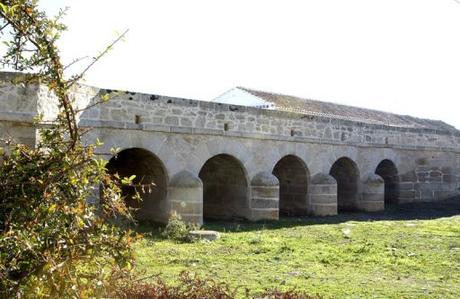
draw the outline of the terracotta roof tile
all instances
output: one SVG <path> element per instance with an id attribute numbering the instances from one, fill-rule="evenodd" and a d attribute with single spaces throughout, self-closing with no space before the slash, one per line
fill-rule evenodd
<path id="1" fill-rule="evenodd" d="M 310 115 L 324 116 L 333 118 L 349 120 L 375 124 L 379 124 L 399 127 L 416 128 L 423 128 L 441 130 L 456 131 L 455 127 L 451 126 L 444 122 L 436 120 L 423 119 L 410 116 L 396 114 L 369 109 L 362 108 L 332 103 L 302 98 L 293 96 L 260 91 L 242 87 L 238 88 L 275 105 L 273 109 L 278 110 L 295 112 Z"/>

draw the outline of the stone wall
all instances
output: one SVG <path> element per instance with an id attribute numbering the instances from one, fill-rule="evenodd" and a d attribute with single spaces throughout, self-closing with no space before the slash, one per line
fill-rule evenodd
<path id="1" fill-rule="evenodd" d="M 267 172 L 260 172 L 254 176 L 254 177 L 251 181 L 251 193 L 252 193 L 250 206 L 251 210 L 251 214 L 249 219 L 253 221 L 264 220 L 275 220 L 279 218 L 279 182 L 277 178 L 272 174 Z"/>
<path id="2" fill-rule="evenodd" d="M 337 196 L 337 184 L 335 179 L 331 176 L 327 174 L 319 173 L 315 175 L 311 181 L 310 192 L 310 208 L 311 214 L 321 216 L 325 216 L 336 215 L 338 211 Z"/>
<path id="3" fill-rule="evenodd" d="M 281 140 L 292 140 L 302 142 L 310 141 L 335 144 L 352 144 L 417 149 L 442 149 L 459 150 L 458 145 L 460 138 L 459 132 L 441 131 L 427 129 L 392 127 L 381 125 L 375 125 L 337 119 L 247 107 L 143 94 L 125 92 L 117 93 L 110 102 L 96 107 L 82 114 L 82 124 L 159 131 L 169 131 L 183 133 L 206 134 L 220 134 L 228 136 L 237 136 L 253 138 L 271 138 Z M 101 94 L 108 93 L 103 90 L 97 91 L 91 90 L 87 92 L 91 96 L 98 94 L 92 101 L 96 101 Z M 115 94 L 112 90 L 109 94 Z"/>
<path id="4" fill-rule="evenodd" d="M 219 134 L 228 136 L 256 138 L 265 138 L 303 142 L 319 142 L 323 143 L 359 145 L 366 144 L 376 147 L 380 146 L 396 148 L 448 150 L 459 151 L 460 133 L 456 131 L 437 131 L 429 129 L 406 128 L 367 124 L 353 121 L 279 111 L 267 110 L 247 107 L 145 94 L 123 91 L 104 90 L 86 86 L 78 86 L 73 93 L 73 97 L 79 109 L 101 100 L 101 95 L 108 94 L 113 98 L 108 102 L 94 107 L 80 114 L 81 125 L 118 128 L 200 134 Z M 45 88 L 32 85 L 28 86 L 15 86 L 8 82 L 16 75 L 9 73 L 0 73 L 0 80 L 0 120 L 30 121 L 35 114 L 43 114 L 47 121 L 52 120 L 57 110 L 55 98 L 49 94 Z"/>
<path id="5" fill-rule="evenodd" d="M 400 191 L 400 202 L 403 203 L 418 201 L 435 201 L 444 199 L 456 195 L 458 191 L 459 170 L 449 166 L 442 167 L 436 166 L 417 166 L 414 170 L 401 176 L 399 185 Z"/>
<path id="6" fill-rule="evenodd" d="M 82 112 L 79 116 L 79 125 L 93 128 L 85 136 L 85 142 L 94 142 L 97 138 L 105 142 L 97 153 L 108 160 L 113 159 L 110 148 L 126 150 L 139 149 L 150 158 L 141 158 L 124 167 L 127 172 L 151 179 L 162 188 L 151 198 L 147 196 L 145 210 L 139 213 L 139 217 L 148 220 L 164 222 L 172 211 L 177 211 L 189 222 L 203 222 L 203 215 L 212 218 L 243 218 L 251 220 L 278 219 L 280 208 L 290 214 L 335 215 L 345 196 L 351 198 L 350 207 L 357 210 L 372 211 L 382 210 L 386 204 L 440 200 L 459 194 L 460 180 L 460 135 L 458 131 L 442 131 L 384 126 L 323 117 L 221 104 L 128 92 L 118 92 L 80 86 L 72 94 L 78 107 L 85 107 L 99 101 L 104 93 L 114 95 L 110 101 Z M 16 86 L 3 82 L 0 86 L 0 135 L 4 138 L 10 135 L 18 141 L 33 145 L 37 140 L 37 129 L 32 124 L 32 118 L 39 113 L 43 114 L 45 123 L 52 120 L 56 110 L 56 102 L 43 87 Z M 337 162 L 346 159 L 346 164 Z M 288 167 L 276 168 L 283 164 Z M 334 168 L 338 164 L 344 167 Z"/>

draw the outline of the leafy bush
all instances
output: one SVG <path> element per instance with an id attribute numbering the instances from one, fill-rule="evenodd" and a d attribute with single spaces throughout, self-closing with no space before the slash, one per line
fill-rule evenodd
<path id="1" fill-rule="evenodd" d="M 161 234 L 163 238 L 183 242 L 189 241 L 189 233 L 191 229 L 182 219 L 180 215 L 175 212 L 173 212 L 170 217 L 167 224 L 163 230 Z"/>
<path id="2" fill-rule="evenodd" d="M 4 156 L 0 171 L 0 252 L 0 297 L 11 297 L 26 294 L 66 297 L 100 292 L 103 285 L 114 273 L 132 265 L 132 255 L 130 247 L 134 235 L 127 230 L 113 223 L 121 217 L 130 216 L 117 187 L 105 173 L 104 163 L 94 158 L 92 147 L 76 146 L 72 151 L 68 151 L 67 143 L 60 139 L 63 135 L 60 129 L 41 130 L 41 141 L 35 149 L 22 145 L 16 145 L 8 156 Z M 99 205 L 89 204 L 87 200 L 94 192 L 93 187 L 102 183 L 102 196 Z"/>
<path id="3" fill-rule="evenodd" d="M 61 63 L 58 50 L 55 43 L 64 27 L 58 20 L 62 13 L 55 19 L 50 19 L 38 9 L 36 0 L 5 0 L 0 2 L 0 34 L 2 41 L 8 48 L 2 62 L 19 71 L 29 71 L 32 75 L 22 76 L 15 83 L 45 85 L 58 102 L 59 113 L 54 121 L 43 126 L 38 118 L 35 126 L 39 129 L 38 144 L 33 148 L 17 143 L 13 140 L 4 140 L 10 151 L 9 155 L 2 154 L 0 172 L 0 298 L 75 298 L 102 297 L 109 292 L 115 282 L 128 276 L 133 263 L 131 244 L 137 237 L 121 225 L 123 219 L 131 220 L 130 212 L 120 194 L 120 185 L 106 172 L 105 162 L 95 157 L 95 145 L 84 145 L 80 140 L 85 131 L 78 127 L 75 107 L 69 91 L 84 74 L 64 79 L 65 66 Z M 99 197 L 98 205 L 88 203 L 88 198 Z M 100 193 L 95 186 L 101 186 Z"/>

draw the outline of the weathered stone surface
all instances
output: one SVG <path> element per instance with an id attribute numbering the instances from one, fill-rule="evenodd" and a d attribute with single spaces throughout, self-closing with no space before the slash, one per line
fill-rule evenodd
<path id="1" fill-rule="evenodd" d="M 328 174 L 321 173 L 317 174 L 312 178 L 311 183 L 317 185 L 325 185 L 336 184 L 336 180 L 330 175 Z"/>
<path id="2" fill-rule="evenodd" d="M 383 184 L 384 184 L 384 179 L 380 176 L 374 174 L 370 174 L 364 181 L 364 183 L 367 185 L 375 185 L 379 186 Z"/>
<path id="3" fill-rule="evenodd" d="M 251 182 L 251 186 L 257 187 L 258 186 L 279 186 L 279 182 L 277 178 L 273 174 L 266 172 L 261 172 L 254 176 L 254 177 Z"/>
<path id="4" fill-rule="evenodd" d="M 189 235 L 192 240 L 201 240 L 214 241 L 220 239 L 220 235 L 219 232 L 207 230 L 198 230 L 196 231 L 191 231 L 190 230 Z"/>
<path id="5" fill-rule="evenodd" d="M 338 211 L 337 208 L 337 204 L 317 204 L 311 206 L 311 214 L 317 216 L 330 216 L 337 215 Z"/>
<path id="6" fill-rule="evenodd" d="M 170 210 L 179 213 L 185 222 L 197 223 L 202 224 L 203 222 L 203 206 L 202 202 L 203 192 L 203 185 L 200 179 L 192 173 L 184 170 L 178 173 L 172 178 L 168 187 L 168 195 L 171 206 Z"/>
<path id="7" fill-rule="evenodd" d="M 265 219 L 269 219 L 274 220 L 278 219 L 279 199 L 280 190 L 279 186 L 279 182 L 277 178 L 272 174 L 267 172 L 261 172 L 256 174 L 251 181 L 251 193 L 252 197 L 250 205 L 252 213 L 251 214 L 250 219 L 254 221 Z"/>
<path id="8" fill-rule="evenodd" d="M 362 120 L 336 115 L 332 116 L 325 114 L 310 115 L 304 111 L 270 110 L 136 93 L 127 95 L 122 93 L 108 102 L 94 107 L 78 115 L 79 126 L 93 128 L 84 137 L 87 143 L 100 139 L 105 143 L 97 152 L 107 160 L 111 160 L 110 148 L 146 150 L 150 159 L 128 159 L 119 165 L 119 171 L 153 180 L 157 187 L 150 193 L 145 194 L 144 210 L 139 215 L 150 220 L 165 222 L 172 211 L 177 211 L 185 221 L 203 223 L 203 217 L 234 220 L 255 220 L 278 219 L 280 207 L 291 214 L 336 215 L 339 207 L 343 206 L 343 199 L 349 199 L 350 207 L 368 211 L 382 210 L 388 196 L 397 197 L 395 203 L 439 200 L 459 194 L 460 180 L 460 132 L 438 122 L 402 117 L 402 123 L 390 125 L 370 121 L 379 117 L 383 119 L 386 114 L 373 114 L 366 110 Z M 32 123 L 32 118 L 41 112 L 49 121 L 54 118 L 57 110 L 56 99 L 42 86 L 15 86 L 6 81 L 17 75 L 0 72 L 0 138 L 11 137 L 20 142 L 33 146 L 38 142 L 38 130 Z M 74 92 L 76 104 L 81 109 L 96 102 L 108 91 L 80 85 Z M 399 122 L 399 117 L 389 116 L 393 122 Z M 336 107 L 327 104 L 327 110 Z M 9 148 L 0 141 L 0 147 Z M 354 115 L 361 113 L 354 108 Z"/>
<path id="9" fill-rule="evenodd" d="M 200 179 L 193 174 L 185 170 L 180 172 L 173 177 L 170 182 L 170 186 L 172 186 L 180 188 L 192 188 L 196 187 L 200 188 L 202 187 L 202 183 Z"/>

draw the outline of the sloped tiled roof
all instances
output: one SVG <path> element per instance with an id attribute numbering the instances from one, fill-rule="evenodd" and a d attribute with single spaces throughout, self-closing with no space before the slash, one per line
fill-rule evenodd
<path id="1" fill-rule="evenodd" d="M 273 109 L 277 110 L 293 112 L 315 116 L 322 116 L 340 119 L 343 119 L 373 124 L 378 124 L 399 127 L 411 128 L 430 129 L 448 131 L 457 131 L 454 127 L 444 122 L 436 120 L 423 119 L 405 115 L 399 115 L 375 110 L 356 107 L 320 101 L 273 93 L 255 90 L 242 87 L 237 88 L 243 90 L 250 94 L 273 104 Z"/>

